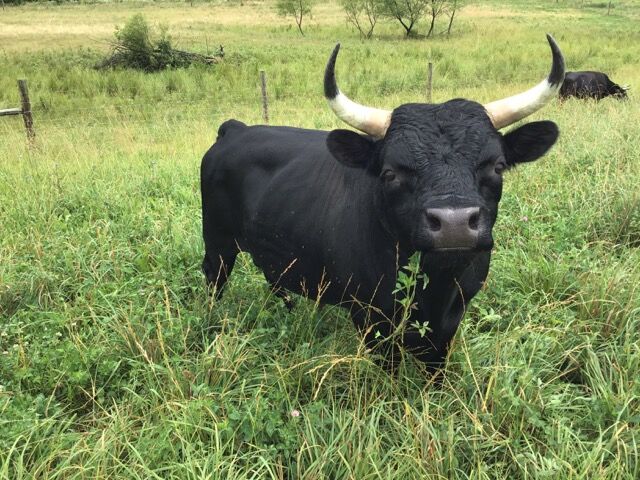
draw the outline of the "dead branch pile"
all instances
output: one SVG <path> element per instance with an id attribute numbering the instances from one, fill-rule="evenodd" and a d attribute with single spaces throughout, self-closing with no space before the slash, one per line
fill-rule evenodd
<path id="1" fill-rule="evenodd" d="M 212 55 L 206 55 L 175 49 L 166 50 L 156 49 L 145 51 L 134 50 L 127 46 L 116 44 L 112 46 L 112 53 L 105 59 L 96 65 L 96 69 L 133 68 L 148 71 L 156 71 L 168 68 L 183 68 L 195 63 L 210 65 L 218 63 L 223 59 L 224 55 L 223 45 Z"/>
<path id="2" fill-rule="evenodd" d="M 96 69 L 132 68 L 151 72 L 171 68 L 183 68 L 195 63 L 209 65 L 215 64 L 221 61 L 224 56 L 224 50 L 222 44 L 214 54 L 205 55 L 173 48 L 170 37 L 166 29 L 161 27 L 160 35 L 157 40 L 152 39 L 151 29 L 142 15 L 138 14 L 129 19 L 123 28 L 116 28 L 115 34 L 115 41 L 111 43 L 111 54 L 105 59 L 96 65 Z"/>

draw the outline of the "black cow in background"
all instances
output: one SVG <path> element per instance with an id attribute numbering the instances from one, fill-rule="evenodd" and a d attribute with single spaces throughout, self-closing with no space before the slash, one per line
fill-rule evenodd
<path id="1" fill-rule="evenodd" d="M 590 98 L 600 100 L 608 96 L 613 96 L 619 99 L 627 99 L 627 94 L 628 86 L 621 86 L 611 81 L 607 75 L 601 72 L 587 71 L 580 71 L 576 72 L 567 72 L 562 86 L 560 90 L 560 98 L 576 97 L 583 99 Z"/>
<path id="2" fill-rule="evenodd" d="M 502 135 L 499 130 L 533 113 L 558 95 L 564 76 L 564 59 L 554 40 L 548 36 L 553 56 L 551 74 L 538 85 L 522 93 L 484 105 L 460 98 L 440 104 L 405 104 L 389 112 L 355 103 L 338 90 L 334 71 L 339 45 L 333 51 L 325 71 L 324 88 L 328 103 L 338 117 L 365 135 L 349 130 L 319 131 L 288 127 L 250 126 L 233 119 L 221 124 L 216 142 L 201 160 L 201 183 L 205 252 L 202 271 L 219 296 L 240 250 L 249 252 L 278 295 L 287 290 L 348 308 L 358 330 L 364 335 L 366 346 L 381 354 L 384 367 L 394 369 L 400 344 L 433 369 L 441 365 L 469 302 L 482 286 L 488 273 L 493 240 L 492 233 L 502 192 L 503 173 L 518 164 L 533 161 L 545 154 L 558 138 L 558 128 L 552 121 L 531 122 Z M 401 329 L 402 310 L 395 292 L 398 272 L 415 252 L 421 252 L 420 271 L 429 279 L 425 289 L 421 279 L 414 298 L 416 307 Z"/>

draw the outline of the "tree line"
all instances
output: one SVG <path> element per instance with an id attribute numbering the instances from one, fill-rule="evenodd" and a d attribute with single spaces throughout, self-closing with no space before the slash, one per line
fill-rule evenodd
<path id="1" fill-rule="evenodd" d="M 347 22 L 356 28 L 362 38 L 371 38 L 378 20 L 384 18 L 395 20 L 403 28 L 405 37 L 414 37 L 419 36 L 415 28 L 418 22 L 426 18 L 429 26 L 427 32 L 421 36 L 430 37 L 436 33 L 436 21 L 442 17 L 446 18 L 446 30 L 439 33 L 450 34 L 452 29 L 457 11 L 461 8 L 465 0 L 338 0 L 345 12 Z M 320 0 L 276 0 L 275 7 L 280 15 L 293 18 L 301 35 L 304 35 L 303 23 L 310 17 L 313 5 Z M 39 0 L 0 0 L 3 8 L 5 4 L 12 4 L 16 5 Z M 68 0 L 53 0 L 57 3 L 64 3 Z M 244 1 L 240 0 L 241 6 Z M 192 5 L 193 0 L 189 0 Z"/>
<path id="2" fill-rule="evenodd" d="M 357 30 L 362 38 L 371 38 L 378 21 L 385 18 L 395 20 L 403 28 L 405 37 L 415 37 L 419 36 L 430 37 L 437 33 L 451 34 L 457 11 L 463 6 L 465 0 L 340 0 L 341 5 L 345 12 L 347 22 Z M 303 21 L 311 15 L 313 5 L 318 0 L 277 0 L 276 9 L 280 15 L 293 18 L 301 35 L 304 35 L 303 26 Z M 427 20 L 428 28 L 425 34 L 417 34 L 416 25 L 423 19 Z M 443 18 L 446 22 L 446 28 L 440 32 L 436 32 L 436 23 Z"/>

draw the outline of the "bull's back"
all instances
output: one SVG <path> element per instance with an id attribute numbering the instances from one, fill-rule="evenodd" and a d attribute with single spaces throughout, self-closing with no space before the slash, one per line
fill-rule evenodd
<path id="1" fill-rule="evenodd" d="M 564 97 L 571 96 L 575 96 L 579 98 L 593 98 L 600 99 L 608 95 L 610 87 L 616 85 L 609 79 L 607 75 L 601 72 L 589 71 L 581 71 L 579 72 L 567 72 L 562 86 L 560 92 L 560 96 Z"/>
<path id="2" fill-rule="evenodd" d="M 325 145 L 326 132 L 308 130 L 285 127 L 249 126 L 235 120 L 228 120 L 219 127 L 217 140 L 203 158 L 201 166 L 201 181 L 203 212 L 204 216 L 213 209 L 216 222 L 220 227 L 236 234 L 240 234 L 239 228 L 255 211 L 260 201 L 273 185 L 273 180 L 285 169 L 295 163 L 298 169 L 304 169 L 304 163 L 315 157 L 322 156 L 326 150 Z"/>
<path id="3" fill-rule="evenodd" d="M 238 170 L 247 174 L 254 168 L 260 168 L 270 173 L 295 159 L 300 158 L 303 151 L 315 156 L 326 152 L 325 142 L 328 132 L 324 131 L 303 129 L 291 127 L 267 126 L 260 125 L 248 126 L 241 122 L 234 120 L 228 120 L 219 127 L 217 140 L 203 159 L 203 168 L 211 163 L 213 168 Z"/>

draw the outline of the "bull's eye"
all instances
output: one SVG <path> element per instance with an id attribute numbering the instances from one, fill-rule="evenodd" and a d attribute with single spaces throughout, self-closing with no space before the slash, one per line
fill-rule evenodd
<path id="1" fill-rule="evenodd" d="M 383 180 L 387 183 L 394 181 L 396 179 L 396 175 L 392 170 L 388 169 L 383 171 L 381 176 Z"/>
<path id="2" fill-rule="evenodd" d="M 495 173 L 499 175 L 501 175 L 504 171 L 506 168 L 506 164 L 502 162 L 498 162 L 495 166 Z"/>

